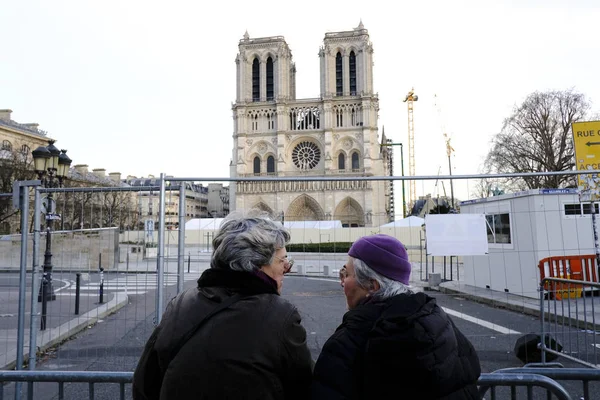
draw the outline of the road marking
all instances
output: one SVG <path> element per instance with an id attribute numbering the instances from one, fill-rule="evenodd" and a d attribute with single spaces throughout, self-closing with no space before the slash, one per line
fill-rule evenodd
<path id="1" fill-rule="evenodd" d="M 454 310 L 443 307 L 442 308 L 445 312 L 450 315 L 476 324 L 495 331 L 504 334 L 521 334 L 521 332 L 516 331 L 497 324 L 486 321 Z"/>
<path id="2" fill-rule="evenodd" d="M 468 315 L 464 313 L 443 307 L 442 308 L 445 312 L 450 315 L 476 324 L 481 326 L 503 334 L 521 334 L 521 332 L 510 329 L 503 326 Z M 311 278 L 309 277 L 305 279 L 311 280 L 326 281 L 340 283 L 339 279 L 335 280 L 326 278 Z"/>
<path id="3" fill-rule="evenodd" d="M 338 279 L 320 278 L 311 278 L 309 277 L 305 279 L 309 280 L 326 281 L 339 283 L 341 281 Z"/>
<path id="4" fill-rule="evenodd" d="M 117 277 L 116 279 L 105 280 L 103 287 L 104 292 L 123 292 L 129 295 L 137 295 L 144 294 L 152 290 L 158 290 L 157 276 L 144 274 L 142 275 Z M 98 293 L 100 285 L 98 281 L 86 283 L 80 286 L 80 293 Z M 173 274 L 164 275 L 164 287 L 173 286 L 177 284 L 177 275 Z M 188 282 L 192 280 L 197 280 L 197 276 L 185 274 L 184 277 L 184 282 Z M 74 295 L 76 290 L 75 284 L 71 284 L 66 292 L 70 294 Z M 85 295 L 90 296 L 90 294 Z"/>
<path id="5" fill-rule="evenodd" d="M 59 287 L 61 288 L 54 289 L 55 294 L 56 293 L 69 288 L 71 286 L 71 282 L 70 280 L 56 279 L 54 277 L 53 281 L 59 281 L 65 283 L 65 286 Z"/>

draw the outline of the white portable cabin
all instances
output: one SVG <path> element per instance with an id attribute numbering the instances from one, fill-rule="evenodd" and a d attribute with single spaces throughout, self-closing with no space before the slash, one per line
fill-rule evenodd
<path id="1" fill-rule="evenodd" d="M 536 189 L 475 200 L 463 201 L 460 206 L 461 214 L 486 214 L 489 253 L 485 255 L 464 257 L 464 269 L 465 283 L 473 286 L 535 298 L 539 296 L 538 290 L 540 278 L 538 262 L 546 257 L 595 254 L 590 202 L 580 203 L 578 189 Z M 600 216 L 597 215 L 597 224 L 600 224 Z M 594 211 L 598 212 L 597 202 Z"/>

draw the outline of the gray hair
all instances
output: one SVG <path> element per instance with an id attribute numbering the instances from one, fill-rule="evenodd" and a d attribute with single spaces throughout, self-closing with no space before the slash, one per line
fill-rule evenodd
<path id="1" fill-rule="evenodd" d="M 405 293 L 412 293 L 411 287 L 402 283 L 388 278 L 372 270 L 366 263 L 359 259 L 353 257 L 353 264 L 355 272 L 355 276 L 358 284 L 363 288 L 370 291 L 373 287 L 373 281 L 378 281 L 380 288 L 376 291 L 370 295 L 381 299 L 386 299 L 393 296 Z"/>
<path id="2" fill-rule="evenodd" d="M 245 271 L 252 272 L 257 270 L 262 266 L 273 263 L 276 250 L 284 247 L 290 241 L 290 234 L 280 223 L 274 221 L 265 215 L 246 217 L 241 217 L 235 214 L 229 214 L 223 221 L 213 241 L 213 253 L 211 261 L 211 268 L 228 268 L 235 271 Z"/>

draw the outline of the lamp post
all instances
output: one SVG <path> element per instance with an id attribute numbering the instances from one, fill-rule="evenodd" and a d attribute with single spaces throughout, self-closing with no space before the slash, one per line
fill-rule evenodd
<path id="1" fill-rule="evenodd" d="M 67 176 L 71 162 L 71 160 L 66 154 L 66 150 L 60 150 L 54 145 L 54 141 L 50 139 L 48 147 L 41 146 L 32 152 L 34 163 L 34 168 L 41 182 L 41 186 L 45 188 L 57 188 L 62 187 L 64 178 Z M 53 197 L 53 193 L 49 192 L 45 200 L 46 222 L 46 247 L 44 255 L 42 282 L 38 296 L 38 302 L 42 302 L 42 330 L 45 329 L 46 302 L 55 300 L 56 296 L 53 289 L 52 280 L 52 258 L 51 245 L 52 247 L 51 235 L 53 220 L 61 217 L 54 213 L 56 212 Z"/>
<path id="2" fill-rule="evenodd" d="M 389 139 L 388 142 L 389 143 L 381 144 L 381 146 L 400 146 L 401 154 L 401 174 L 403 178 L 404 176 L 404 172 L 403 151 L 403 144 L 401 143 L 393 143 Z M 405 182 L 406 181 L 402 180 L 402 184 L 403 214 L 403 218 L 406 218 L 407 214 L 406 209 L 405 188 Z"/>

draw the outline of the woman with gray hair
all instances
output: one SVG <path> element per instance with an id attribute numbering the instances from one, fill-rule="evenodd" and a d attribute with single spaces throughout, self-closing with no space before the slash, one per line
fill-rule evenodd
<path id="1" fill-rule="evenodd" d="M 408 393 L 406 398 L 425 399 L 478 399 L 477 382 L 481 371 L 478 357 L 472 345 L 433 298 L 423 293 L 413 293 L 409 286 L 411 266 L 406 249 L 400 241 L 388 235 L 377 234 L 363 237 L 354 242 L 348 253 L 348 261 L 339 273 L 349 311 L 344 315 L 342 323 L 324 345 L 315 366 L 312 393 L 312 399 L 373 399 L 388 398 L 393 392 L 404 399 L 399 393 Z"/>
<path id="2" fill-rule="evenodd" d="M 184 291 L 170 302 L 159 325 L 155 329 L 147 343 L 134 374 L 133 399 L 271 399 L 276 400 L 308 398 L 312 371 L 312 362 L 300 316 L 296 308 L 280 296 L 284 275 L 292 268 L 285 247 L 291 237 L 280 223 L 261 217 L 242 218 L 231 216 L 224 220 L 213 241 L 211 268 L 205 271 L 198 280 L 198 286 Z"/>

